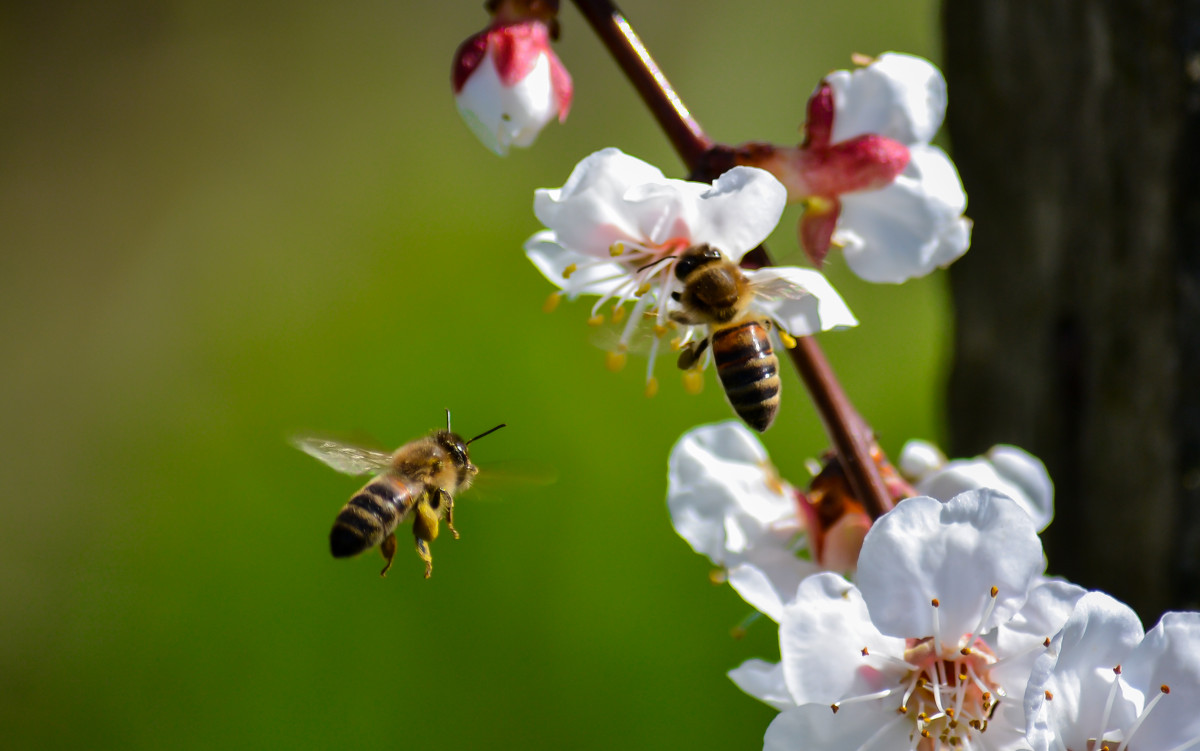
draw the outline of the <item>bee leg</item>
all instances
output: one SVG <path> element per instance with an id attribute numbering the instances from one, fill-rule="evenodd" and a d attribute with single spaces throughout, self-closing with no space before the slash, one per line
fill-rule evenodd
<path id="1" fill-rule="evenodd" d="M 447 521 L 447 525 L 452 534 L 455 539 L 459 539 L 460 535 L 454 526 L 453 514 L 454 504 L 452 495 L 444 489 L 439 489 L 438 493 L 441 501 L 445 503 L 447 511 L 446 517 Z"/>
<path id="2" fill-rule="evenodd" d="M 413 532 L 417 553 L 425 563 L 425 578 L 430 578 L 432 570 L 432 559 L 428 542 L 436 539 L 438 532 L 439 519 L 437 510 L 433 507 L 433 503 L 437 501 L 439 495 L 435 494 L 432 499 L 424 498 L 416 505 L 416 514 L 413 521 Z"/>
<path id="3" fill-rule="evenodd" d="M 424 578 L 431 578 L 432 568 L 432 557 L 428 543 L 420 538 L 416 538 L 415 543 L 417 553 L 425 563 L 425 571 Z"/>
<path id="4" fill-rule="evenodd" d="M 679 357 L 677 361 L 677 365 L 680 370 L 687 370 L 695 365 L 708 347 L 709 342 L 708 337 L 698 342 L 690 342 L 682 348 Z"/>
<path id="5" fill-rule="evenodd" d="M 397 550 L 397 541 L 394 533 L 392 533 L 381 543 L 380 550 L 386 564 L 380 573 L 381 578 L 385 576 L 391 567 L 395 555 Z"/>

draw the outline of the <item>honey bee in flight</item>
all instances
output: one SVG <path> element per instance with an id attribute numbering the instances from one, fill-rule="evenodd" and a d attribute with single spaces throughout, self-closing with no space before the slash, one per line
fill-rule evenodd
<path id="1" fill-rule="evenodd" d="M 809 293 L 795 284 L 779 277 L 760 283 L 752 282 L 736 263 L 711 246 L 704 244 L 688 248 L 679 256 L 673 271 L 683 288 L 670 294 L 680 308 L 669 313 L 670 320 L 687 325 L 706 325 L 707 337 L 684 346 L 678 361 L 679 368 L 685 370 L 694 366 L 707 348 L 711 347 L 713 360 L 728 401 L 740 418 L 760 433 L 770 427 L 779 409 L 781 385 L 778 360 L 769 337 L 770 319 L 750 309 L 755 298 L 801 297 Z"/>
<path id="2" fill-rule="evenodd" d="M 397 548 L 395 529 L 411 515 L 416 551 L 425 564 L 425 579 L 432 575 L 432 560 L 429 545 L 438 535 L 440 519 L 444 518 L 455 540 L 460 536 L 454 526 L 453 508 L 455 495 L 470 485 L 479 469 L 469 459 L 468 445 L 506 425 L 501 424 L 466 441 L 450 430 L 450 413 L 447 409 L 447 427 L 404 445 L 390 454 L 319 438 L 304 437 L 293 440 L 296 447 L 340 472 L 355 475 L 376 473 L 375 477 L 360 489 L 337 515 L 330 536 L 331 553 L 337 558 L 353 556 L 378 545 L 386 563 L 380 574 L 384 576 L 391 567 Z"/>

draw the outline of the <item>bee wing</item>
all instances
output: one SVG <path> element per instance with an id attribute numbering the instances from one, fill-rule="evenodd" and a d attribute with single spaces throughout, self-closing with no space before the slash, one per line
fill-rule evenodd
<path id="1" fill-rule="evenodd" d="M 590 338 L 591 343 L 595 346 L 608 352 L 625 352 L 635 354 L 646 354 L 650 351 L 655 337 L 653 319 L 636 322 L 629 336 L 625 337 L 625 342 L 621 341 L 625 330 L 624 323 L 618 324 L 606 323 L 597 328 Z"/>
<path id="2" fill-rule="evenodd" d="M 391 453 L 369 449 L 325 438 L 306 436 L 292 438 L 292 444 L 298 449 L 340 472 L 351 475 L 374 474 L 387 467 L 390 463 L 392 457 Z"/>
<path id="3" fill-rule="evenodd" d="M 801 300 L 812 295 L 810 291 L 796 281 L 780 276 L 765 276 L 752 280 L 751 287 L 753 292 L 759 299 L 771 301 L 786 299 L 791 300 Z"/>
<path id="4" fill-rule="evenodd" d="M 468 491 L 475 500 L 493 500 L 515 488 L 524 488 L 550 485 L 557 481 L 557 471 L 551 466 L 534 461 L 516 460 L 507 460 L 498 462 L 492 462 L 480 469 Z"/>

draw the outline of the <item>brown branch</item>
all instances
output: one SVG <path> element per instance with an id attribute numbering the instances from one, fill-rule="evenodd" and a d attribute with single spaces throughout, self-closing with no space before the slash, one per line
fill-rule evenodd
<path id="1" fill-rule="evenodd" d="M 576 6 L 589 23 L 644 101 L 695 179 L 713 180 L 721 173 L 712 167 L 725 161 L 717 158 L 722 148 L 714 144 L 691 115 L 618 8 L 607 0 L 573 0 Z M 807 388 L 855 493 L 872 518 L 877 518 L 892 507 L 891 497 L 871 455 L 873 432 L 851 404 L 816 340 L 803 336 L 789 354 Z M 761 246 L 746 258 L 756 265 L 772 265 L 766 249 Z"/>

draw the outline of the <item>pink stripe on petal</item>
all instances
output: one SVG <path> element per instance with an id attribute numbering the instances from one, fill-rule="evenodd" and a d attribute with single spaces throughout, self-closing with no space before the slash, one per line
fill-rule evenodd
<path id="1" fill-rule="evenodd" d="M 552 51 L 547 50 L 547 55 L 550 66 L 551 85 L 556 98 L 558 109 L 558 118 L 560 122 L 564 122 L 570 109 L 573 98 L 573 82 L 566 68 Z"/>
<path id="2" fill-rule="evenodd" d="M 502 83 L 506 86 L 512 86 L 525 78 L 533 68 L 542 54 L 550 54 L 548 32 L 544 23 L 536 20 L 532 20 L 511 24 L 495 25 L 490 32 L 492 57 Z"/>
<path id="3" fill-rule="evenodd" d="M 820 269 L 830 249 L 832 237 L 840 212 L 840 202 L 836 199 L 818 199 L 808 201 L 798 227 L 800 243 L 806 254 L 815 267 Z"/>
<path id="4" fill-rule="evenodd" d="M 804 127 L 805 139 L 802 146 L 806 148 L 821 149 L 829 146 L 833 126 L 834 110 L 833 92 L 831 86 L 823 80 L 809 100 L 807 106 L 807 117 Z"/>
<path id="5" fill-rule="evenodd" d="M 483 31 L 469 38 L 461 44 L 455 54 L 452 70 L 452 84 L 455 94 L 460 93 L 467 80 L 478 67 L 486 54 L 488 43 L 488 31 Z"/>

